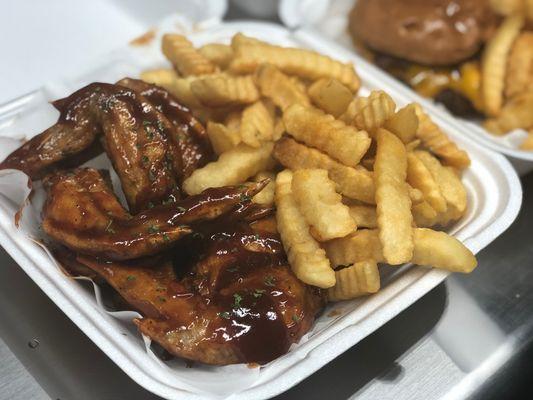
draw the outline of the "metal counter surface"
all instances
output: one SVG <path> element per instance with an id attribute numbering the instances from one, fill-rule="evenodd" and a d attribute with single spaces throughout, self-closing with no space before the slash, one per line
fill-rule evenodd
<path id="1" fill-rule="evenodd" d="M 517 220 L 503 235 L 478 255 L 479 267 L 469 276 L 454 275 L 373 334 L 277 399 L 411 399 L 485 399 L 518 398 L 520 393 L 533 392 L 533 345 L 533 173 L 522 179 L 524 194 L 523 208 Z M 0 400 L 44 399 L 81 400 L 157 399 L 158 397 L 142 389 L 113 364 L 40 290 L 4 251 L 0 249 Z M 244 15 L 230 11 L 230 17 L 240 17 Z"/>

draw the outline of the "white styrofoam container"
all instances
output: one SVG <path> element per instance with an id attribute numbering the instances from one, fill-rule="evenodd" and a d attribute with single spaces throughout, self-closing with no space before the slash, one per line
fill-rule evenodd
<path id="1" fill-rule="evenodd" d="M 454 116 L 442 106 L 427 98 L 420 96 L 409 87 L 381 69 L 377 67 L 359 55 L 357 50 L 352 44 L 351 39 L 347 31 L 349 12 L 357 0 L 280 0 L 278 10 L 279 16 L 282 22 L 291 29 L 296 29 L 296 33 L 302 33 L 310 36 L 325 37 L 340 44 L 355 54 L 354 60 L 357 66 L 364 66 L 389 87 L 394 87 L 398 92 L 409 93 L 410 97 L 435 113 L 456 120 L 460 123 L 458 127 L 463 134 L 491 149 L 507 156 L 520 175 L 524 175 L 533 169 L 533 151 L 520 150 L 519 145 L 527 134 L 524 130 L 517 130 L 503 136 L 496 136 L 486 131 L 480 123 Z"/>
<path id="2" fill-rule="evenodd" d="M 164 398 L 173 399 L 225 398 L 238 399 L 264 399 L 283 392 L 314 372 L 377 329 L 437 285 L 449 274 L 445 271 L 411 266 L 389 269 L 390 273 L 383 280 L 383 288 L 378 294 L 357 300 L 330 304 L 306 339 L 285 355 L 259 369 L 250 370 L 244 367 L 204 367 L 186 368 L 160 361 L 147 351 L 141 338 L 127 321 L 124 314 L 107 312 L 91 292 L 75 281 L 61 274 L 47 253 L 14 226 L 13 216 L 18 207 L 17 202 L 6 198 L 0 181 L 0 243 L 37 284 L 79 328 L 123 370 L 140 385 Z M 430 109 L 429 113 L 440 126 L 470 154 L 473 163 L 464 176 L 469 202 L 468 213 L 450 231 L 476 254 L 504 231 L 517 216 L 522 198 L 520 181 L 506 158 L 481 146 L 461 131 L 456 121 Z M 148 46 L 122 49 L 102 59 L 78 78 L 68 79 L 0 108 L 0 136 L 12 135 L 20 137 L 23 132 L 32 135 L 47 127 L 57 116 L 46 102 L 53 97 L 68 93 L 92 81 L 112 82 L 126 75 L 136 76 L 144 69 L 167 64 L 159 51 L 159 38 Z M 169 18 L 158 29 L 158 33 L 179 29 L 186 32 L 195 45 L 211 42 L 228 42 L 233 34 L 241 32 L 276 44 L 307 47 L 345 61 L 359 61 L 352 54 L 336 44 L 304 32 L 292 33 L 278 25 L 257 22 L 211 23 L 206 26 L 184 26 L 183 21 Z M 400 91 L 362 64 L 358 69 L 363 83 L 362 94 L 376 88 L 386 89 L 400 106 L 413 100 L 409 92 Z M 0 158 L 4 156 L 7 149 L 0 147 Z"/>

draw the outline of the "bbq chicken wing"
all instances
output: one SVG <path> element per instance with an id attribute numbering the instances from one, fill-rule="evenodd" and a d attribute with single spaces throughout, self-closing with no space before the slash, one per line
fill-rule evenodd
<path id="1" fill-rule="evenodd" d="M 117 82 L 117 84 L 131 89 L 141 94 L 173 123 L 175 130 L 174 135 L 170 137 L 179 151 L 181 170 L 175 169 L 180 172 L 179 177 L 180 184 L 186 178 L 196 169 L 202 167 L 214 159 L 214 153 L 204 128 L 199 121 L 194 118 L 189 110 L 178 102 L 169 92 L 162 88 L 152 84 L 149 84 L 143 81 L 129 78 L 125 78 Z"/>
<path id="2" fill-rule="evenodd" d="M 70 172 L 58 173 L 44 181 L 48 196 L 43 209 L 43 229 L 52 239 L 74 251 L 117 260 L 132 259 L 154 254 L 171 247 L 174 242 L 193 231 L 191 226 L 233 211 L 244 199 L 248 199 L 264 187 L 265 182 L 246 186 L 209 189 L 198 195 L 189 197 L 183 200 L 158 206 L 133 216 L 124 209 L 99 171 L 93 169 L 85 168 Z"/>
<path id="3" fill-rule="evenodd" d="M 93 83 L 75 92 L 66 98 L 57 101 L 52 103 L 60 113 L 57 123 L 27 142 L 8 156 L 0 165 L 0 169 L 17 169 L 23 171 L 32 179 L 39 179 L 52 168 L 63 161 L 77 157 L 83 162 L 87 159 L 80 154 L 95 144 L 96 139 L 102 131 L 92 111 L 95 100 L 105 95 L 104 84 Z"/>
<path id="4" fill-rule="evenodd" d="M 173 266 L 165 261 L 156 267 L 134 266 L 124 263 L 103 263 L 89 257 L 79 257 L 78 261 L 92 269 L 116 289 L 123 298 L 145 317 L 135 321 L 141 332 L 159 344 L 173 355 L 209 364 L 222 365 L 237 363 L 266 363 L 287 352 L 292 343 L 296 343 L 312 324 L 316 315 L 324 305 L 324 298 L 319 289 L 308 287 L 296 278 L 288 267 L 285 254 L 278 238 L 271 236 L 251 235 L 224 229 L 198 241 L 201 247 L 193 246 L 195 252 L 199 251 L 200 260 L 191 267 L 181 259 Z M 175 272 L 186 271 L 185 276 L 180 278 Z"/>

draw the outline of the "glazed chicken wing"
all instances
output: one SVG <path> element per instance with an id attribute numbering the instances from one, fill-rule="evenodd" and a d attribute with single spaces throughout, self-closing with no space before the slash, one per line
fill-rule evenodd
<path id="1" fill-rule="evenodd" d="M 203 363 L 221 365 L 246 362 L 266 363 L 287 352 L 291 344 L 297 342 L 312 324 L 316 315 L 324 304 L 324 298 L 318 289 L 306 286 L 294 276 L 287 264 L 286 257 L 278 238 L 246 234 L 229 230 L 213 233 L 207 240 L 208 245 L 199 256 L 202 260 L 194 265 L 184 278 L 179 278 L 174 270 L 189 269 L 182 263 L 177 263 L 174 268 L 167 262 L 151 268 L 130 265 L 123 263 L 102 263 L 87 257 L 77 259 L 96 272 L 116 289 L 124 299 L 142 313 L 145 318 L 135 321 L 141 331 L 172 354 Z M 205 239 L 198 243 L 206 244 Z"/>
<path id="2" fill-rule="evenodd" d="M 0 165 L 0 169 L 17 169 L 23 171 L 32 179 L 39 179 L 47 172 L 58 163 L 74 157 L 80 157 L 80 153 L 94 145 L 101 129 L 92 110 L 94 101 L 105 95 L 102 84 L 93 83 L 75 92 L 66 98 L 57 101 L 52 104 L 61 112 L 58 122 L 27 142 L 8 156 Z M 84 162 L 86 158 L 82 157 L 80 162 Z"/>
<path id="3" fill-rule="evenodd" d="M 175 134 L 171 138 L 179 150 L 179 154 L 181 162 L 181 173 L 179 177 L 180 183 L 191 174 L 194 170 L 203 166 L 214 159 L 214 154 L 206 132 L 200 122 L 195 119 L 187 108 L 182 105 L 166 90 L 153 84 L 149 84 L 143 81 L 129 78 L 125 78 L 117 82 L 117 84 L 131 89 L 139 93 L 143 96 L 161 112 L 172 122 L 176 129 Z"/>
<path id="4" fill-rule="evenodd" d="M 124 209 L 99 171 L 93 169 L 85 168 L 53 175 L 45 181 L 48 196 L 43 209 L 43 229 L 51 238 L 70 249 L 81 253 L 95 255 L 117 260 L 132 259 L 157 253 L 170 247 L 175 241 L 192 232 L 191 225 L 212 219 L 234 210 L 243 199 L 248 199 L 264 187 L 265 182 L 246 186 L 209 189 L 198 195 L 180 201 L 158 206 L 133 216 Z"/>

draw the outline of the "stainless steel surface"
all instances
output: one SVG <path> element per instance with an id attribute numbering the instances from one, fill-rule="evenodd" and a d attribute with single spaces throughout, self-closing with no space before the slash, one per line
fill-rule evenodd
<path id="1" fill-rule="evenodd" d="M 479 267 L 469 276 L 454 275 L 373 334 L 286 393 L 277 399 L 344 399 L 352 397 L 356 399 L 485 399 L 518 398 L 520 391 L 533 390 L 531 378 L 533 374 L 533 245 L 533 173 L 524 178 L 524 207 L 517 220 L 505 234 L 479 254 Z M 0 249 L 0 400 L 42 399 L 81 400 L 158 399 L 139 386 L 117 368 L 104 354 L 77 329 L 4 252 Z M 230 18 L 246 17 L 240 10 L 230 10 Z"/>

